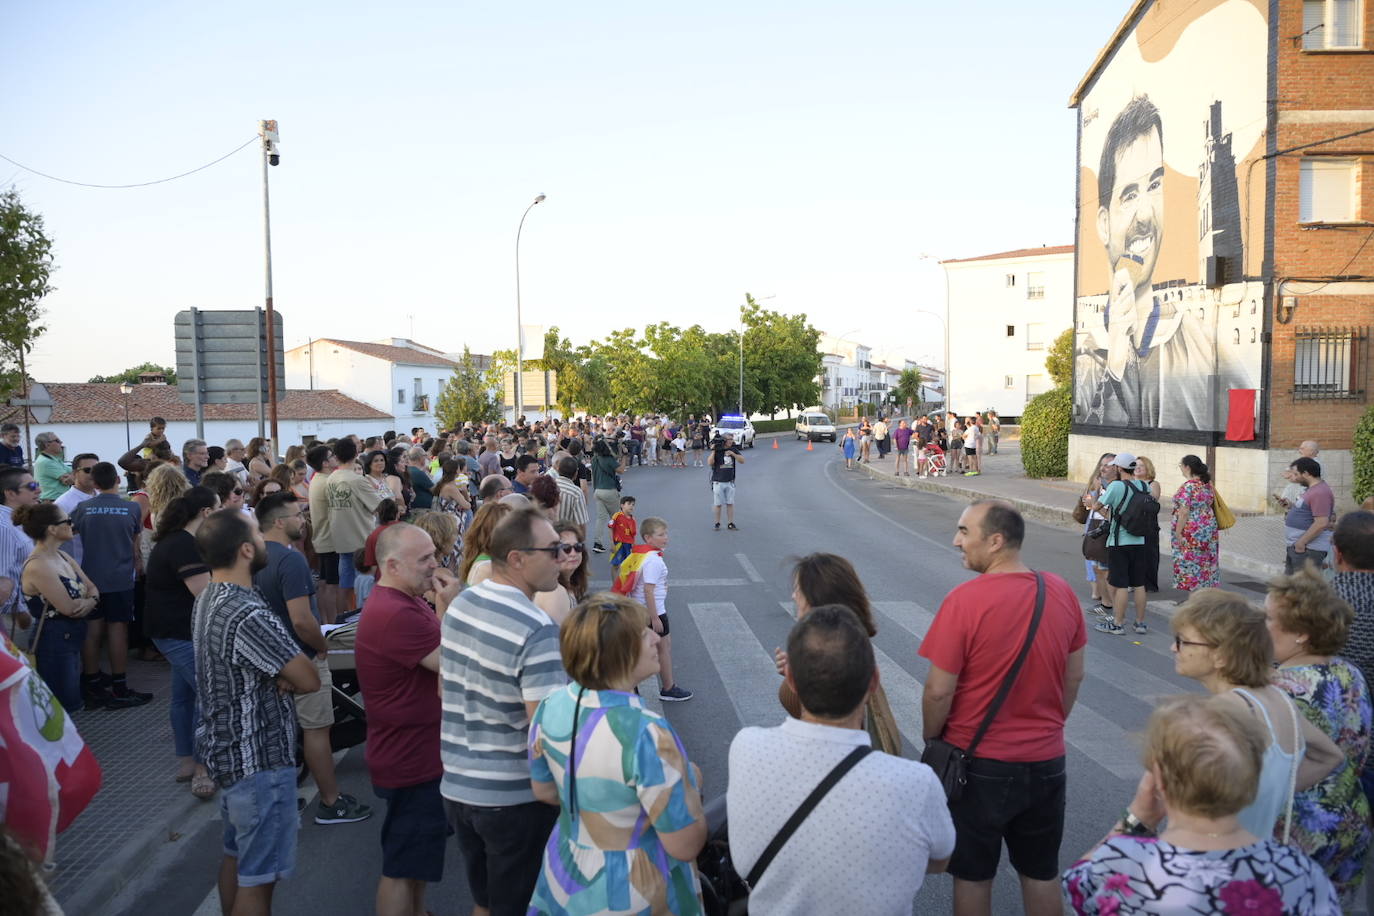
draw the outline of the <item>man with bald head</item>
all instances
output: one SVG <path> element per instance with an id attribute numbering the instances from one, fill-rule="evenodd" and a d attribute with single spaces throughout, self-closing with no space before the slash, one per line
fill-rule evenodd
<path id="1" fill-rule="evenodd" d="M 404 522 L 386 527 L 376 545 L 378 579 L 359 622 L 355 646 L 357 670 L 368 715 L 368 736 L 365 757 L 376 795 L 386 801 L 388 809 L 382 830 L 382 874 L 376 896 L 376 912 L 382 916 L 409 916 L 425 912 L 426 883 L 441 881 L 448 828 L 440 788 L 443 771 L 440 755 L 441 708 L 438 691 L 440 625 L 434 609 L 423 597 L 430 593 L 439 609 L 446 608 L 460 589 L 458 579 L 438 565 L 432 539 L 422 529 Z"/>
<path id="2" fill-rule="evenodd" d="M 481 504 L 497 501 L 513 491 L 513 483 L 501 472 L 486 475 L 482 480 L 478 490 L 478 497 Z"/>

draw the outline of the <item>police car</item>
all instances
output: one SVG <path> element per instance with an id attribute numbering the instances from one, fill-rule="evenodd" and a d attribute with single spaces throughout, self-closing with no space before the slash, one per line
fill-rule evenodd
<path id="1" fill-rule="evenodd" d="M 735 443 L 741 447 L 754 447 L 755 431 L 753 425 L 745 417 L 738 415 L 722 415 L 710 430 L 709 436 L 712 440 L 719 436 L 724 436 L 727 432 L 733 435 Z"/>

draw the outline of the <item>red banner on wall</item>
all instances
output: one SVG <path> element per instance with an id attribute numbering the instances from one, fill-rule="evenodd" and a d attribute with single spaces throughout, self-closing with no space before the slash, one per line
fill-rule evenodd
<path id="1" fill-rule="evenodd" d="M 1255 437 L 1255 409 L 1257 389 L 1229 389 L 1229 407 L 1225 440 L 1232 441 L 1252 441 Z"/>

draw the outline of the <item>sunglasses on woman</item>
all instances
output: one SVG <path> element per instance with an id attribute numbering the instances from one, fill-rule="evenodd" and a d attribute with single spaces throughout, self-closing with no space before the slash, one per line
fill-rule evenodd
<path id="1" fill-rule="evenodd" d="M 585 543 L 566 543 L 560 544 L 559 549 L 562 553 L 569 555 L 577 554 L 581 554 L 585 552 Z"/>

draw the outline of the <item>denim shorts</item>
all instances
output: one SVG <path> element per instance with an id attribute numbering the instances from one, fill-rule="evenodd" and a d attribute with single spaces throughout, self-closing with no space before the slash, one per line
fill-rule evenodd
<path id="1" fill-rule="evenodd" d="M 224 854 L 236 859 L 237 882 L 240 887 L 260 886 L 290 877 L 294 871 L 299 823 L 296 788 L 296 772 L 292 767 L 255 772 L 223 790 L 220 795 L 221 816 L 224 824 L 223 843 Z"/>
<path id="2" fill-rule="evenodd" d="M 713 483 L 714 506 L 730 505 L 734 505 L 735 485 L 734 481 L 717 481 Z"/>
<path id="3" fill-rule="evenodd" d="M 354 587 L 357 574 L 352 551 L 340 551 L 338 555 L 338 584 L 340 588 L 350 589 Z"/>
<path id="4" fill-rule="evenodd" d="M 953 877 L 972 882 L 990 881 L 995 877 L 1005 841 L 1010 863 L 1019 874 L 1034 880 L 1056 880 L 1060 874 L 1059 851 L 1063 832 L 1066 796 L 1066 768 L 1064 756 L 1039 762 L 1008 762 L 985 758 L 974 758 L 967 767 L 968 780 L 960 800 L 949 805 L 956 832 L 956 845 L 948 869 Z"/>

